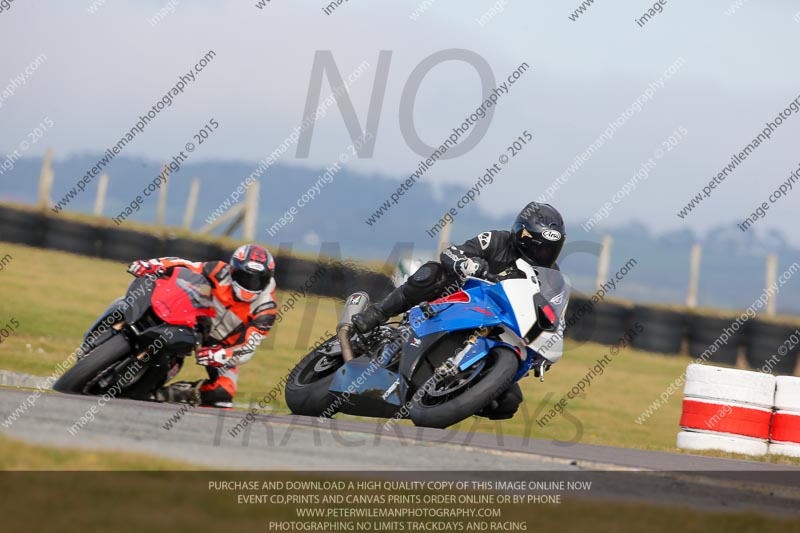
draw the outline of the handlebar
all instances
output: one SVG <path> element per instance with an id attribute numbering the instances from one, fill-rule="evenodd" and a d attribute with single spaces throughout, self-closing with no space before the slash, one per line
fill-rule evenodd
<path id="1" fill-rule="evenodd" d="M 499 282 L 501 280 L 499 275 L 496 275 L 491 273 L 487 273 L 482 276 L 482 280 L 483 279 L 490 282 L 495 283 Z"/>
<path id="2" fill-rule="evenodd" d="M 509 268 L 498 274 L 486 273 L 481 279 L 494 283 L 510 279 L 524 278 L 528 277 L 526 275 L 517 269 Z"/>

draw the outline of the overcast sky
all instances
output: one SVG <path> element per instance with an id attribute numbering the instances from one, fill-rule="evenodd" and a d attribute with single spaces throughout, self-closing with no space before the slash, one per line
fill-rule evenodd
<path id="1" fill-rule="evenodd" d="M 567 18 L 580 2 L 442 0 L 412 1 L 350 0 L 326 16 L 322 1 L 272 0 L 261 11 L 254 0 L 233 2 L 107 0 L 92 14 L 87 9 L 96 0 L 40 1 L 15 0 L 0 16 L 0 90 L 41 53 L 47 58 L 14 95 L 4 95 L 0 109 L 0 156 L 13 150 L 47 116 L 55 126 L 24 155 L 36 156 L 52 145 L 57 157 L 102 150 L 113 143 L 210 49 L 218 56 L 125 152 L 156 159 L 169 157 L 213 116 L 221 125 L 214 139 L 193 158 L 258 160 L 273 151 L 302 119 L 315 50 L 331 50 L 344 77 L 365 61 L 371 66 L 349 90 L 357 114 L 364 127 L 381 49 L 393 51 L 373 157 L 349 163 L 356 170 L 399 182 L 415 170 L 420 157 L 406 143 L 399 128 L 400 98 L 412 70 L 426 57 L 443 49 L 464 48 L 485 58 L 499 84 L 523 61 L 532 67 L 499 102 L 484 139 L 466 155 L 438 163 L 427 178 L 432 183 L 472 184 L 525 129 L 534 135 L 534 141 L 506 166 L 497 181 L 479 198 L 480 209 L 509 216 L 527 201 L 537 198 L 595 139 L 680 57 L 684 65 L 556 193 L 551 201 L 572 221 L 584 222 L 610 198 L 674 131 L 685 128 L 687 137 L 659 161 L 647 180 L 613 209 L 603 224 L 617 225 L 639 218 L 658 231 L 688 227 L 701 232 L 712 226 L 742 220 L 800 165 L 796 142 L 800 133 L 800 116 L 793 115 L 685 220 L 675 214 L 800 93 L 797 53 L 800 48 L 800 3 L 788 1 L 746 2 L 731 16 L 725 12 L 736 4 L 731 1 L 681 2 L 672 0 L 642 28 L 635 22 L 652 2 L 598 0 L 574 22 Z M 427 144 L 439 144 L 481 101 L 481 83 L 474 67 L 452 60 L 436 67 L 425 77 L 414 104 L 414 125 Z M 334 107 L 317 123 L 308 159 L 297 159 L 293 148 L 282 157 L 285 164 L 324 167 L 334 162 L 350 141 L 341 113 Z M 794 231 L 800 191 L 774 204 L 757 228 L 779 227 L 798 245 L 800 238 Z M 159 9 L 173 5 L 176 9 L 153 27 L 148 21 Z M 280 187 L 279 175 L 268 174 L 265 187 Z M 494 5 L 504 10 L 478 24 Z M 417 8 L 429 8 L 414 21 L 409 16 Z M 322 97 L 331 91 L 325 80 Z"/>

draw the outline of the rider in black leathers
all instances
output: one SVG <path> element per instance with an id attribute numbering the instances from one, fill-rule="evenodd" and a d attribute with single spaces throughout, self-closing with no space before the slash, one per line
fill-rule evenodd
<path id="1" fill-rule="evenodd" d="M 361 313 L 355 315 L 352 320 L 356 330 L 363 334 L 367 334 L 393 316 L 400 314 L 425 301 L 431 301 L 456 291 L 462 286 L 467 277 L 481 277 L 487 274 L 498 274 L 513 266 L 520 258 L 535 266 L 558 269 L 556 262 L 564 243 L 566 235 L 562 215 L 549 204 L 531 202 L 518 215 L 510 231 L 495 230 L 484 232 L 458 246 L 450 246 L 440 255 L 440 262 L 432 261 L 424 264 L 402 285 L 389 294 L 383 301 L 370 306 Z M 522 394 L 518 384 L 514 384 L 497 400 L 487 416 L 494 419 L 509 418 L 515 413 L 522 400 Z"/>

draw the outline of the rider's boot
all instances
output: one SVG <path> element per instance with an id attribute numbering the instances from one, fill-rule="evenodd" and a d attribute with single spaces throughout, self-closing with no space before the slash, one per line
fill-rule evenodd
<path id="1" fill-rule="evenodd" d="M 488 418 L 492 420 L 503 420 L 512 418 L 523 401 L 523 393 L 518 383 L 514 383 L 496 399 L 477 412 L 476 415 Z"/>
<path id="2" fill-rule="evenodd" d="M 199 380 L 195 382 L 183 381 L 176 382 L 157 390 L 154 396 L 156 401 L 171 403 L 185 403 L 193 405 L 197 405 L 201 403 L 200 391 L 199 389 L 204 380 Z"/>
<path id="3" fill-rule="evenodd" d="M 407 309 L 407 302 L 401 286 L 394 290 L 379 303 L 370 305 L 363 312 L 353 315 L 352 322 L 357 331 L 363 335 L 368 333 L 377 327 L 386 323 L 390 317 L 394 316 L 403 312 Z"/>

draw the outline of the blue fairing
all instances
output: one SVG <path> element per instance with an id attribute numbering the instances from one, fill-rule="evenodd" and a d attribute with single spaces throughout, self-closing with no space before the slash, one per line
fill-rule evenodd
<path id="1" fill-rule="evenodd" d="M 410 322 L 416 334 L 421 337 L 434 333 L 445 331 L 456 331 L 466 329 L 475 329 L 485 326 L 505 325 L 520 335 L 519 327 L 514 315 L 508 304 L 508 299 L 500 284 L 491 284 L 469 279 L 463 289 L 471 297 L 469 302 L 433 304 L 431 306 L 438 314 L 431 318 L 425 320 L 424 315 L 419 307 L 413 308 L 410 313 Z"/>
<path id="2" fill-rule="evenodd" d="M 492 284 L 470 279 L 462 289 L 471 297 L 469 302 L 431 304 L 432 309 L 438 313 L 427 320 L 419 307 L 413 308 L 410 312 L 410 323 L 418 338 L 437 333 L 464 330 L 474 330 L 484 327 L 504 326 L 522 336 L 504 290 L 500 284 Z M 491 339 L 480 337 L 462 360 L 459 368 L 466 369 L 484 357 L 496 346 L 508 346 L 507 344 Z M 528 371 L 532 357 L 530 349 L 525 361 L 515 379 L 519 379 Z"/>

